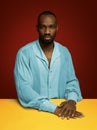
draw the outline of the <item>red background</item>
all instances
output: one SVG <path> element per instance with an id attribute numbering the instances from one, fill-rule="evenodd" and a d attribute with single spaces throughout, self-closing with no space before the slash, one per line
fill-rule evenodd
<path id="1" fill-rule="evenodd" d="M 16 91 L 14 81 L 13 72 L 16 54 L 19 48 L 31 41 L 37 39 L 38 35 L 36 29 L 36 25 L 37 17 L 40 12 L 44 10 L 51 10 L 55 12 L 58 18 L 59 30 L 56 37 L 56 40 L 68 47 L 72 55 L 73 60 L 76 72 L 77 75 L 79 79 L 82 92 L 84 98 L 97 98 L 97 84 L 96 86 L 97 78 L 97 60 L 96 56 L 97 44 L 97 21 L 96 19 L 97 15 L 96 2 L 93 0 L 89 1 L 85 0 L 79 0 L 75 1 L 75 0 L 70 1 L 66 0 L 48 0 L 50 1 L 41 0 L 8 0 L 1 1 L 0 4 L 0 14 L 1 12 L 0 19 L 0 98 L 16 98 Z"/>

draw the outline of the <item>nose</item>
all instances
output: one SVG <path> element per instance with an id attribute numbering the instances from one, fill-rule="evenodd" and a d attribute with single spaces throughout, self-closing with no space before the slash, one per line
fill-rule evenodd
<path id="1" fill-rule="evenodd" d="M 50 33 L 50 29 L 47 27 L 45 30 L 45 34 L 49 34 Z"/>

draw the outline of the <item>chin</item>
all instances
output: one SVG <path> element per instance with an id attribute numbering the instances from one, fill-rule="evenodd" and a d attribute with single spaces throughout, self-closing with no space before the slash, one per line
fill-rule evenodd
<path id="1" fill-rule="evenodd" d="M 48 40 L 44 41 L 44 44 L 49 45 L 53 43 L 53 41 L 46 41 Z"/>
<path id="2" fill-rule="evenodd" d="M 54 41 L 54 39 L 51 39 L 47 40 L 43 38 L 40 38 L 40 40 L 43 44 L 48 45 L 52 44 Z"/>

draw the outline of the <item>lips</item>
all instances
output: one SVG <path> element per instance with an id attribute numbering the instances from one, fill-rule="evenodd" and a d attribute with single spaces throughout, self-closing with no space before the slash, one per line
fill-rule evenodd
<path id="1" fill-rule="evenodd" d="M 46 35 L 45 37 L 44 35 L 44 39 L 48 40 L 52 38 L 51 37 L 50 35 Z"/>

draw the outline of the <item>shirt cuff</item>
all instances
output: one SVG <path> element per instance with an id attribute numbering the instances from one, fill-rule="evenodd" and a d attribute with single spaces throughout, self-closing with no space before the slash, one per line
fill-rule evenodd
<path id="1" fill-rule="evenodd" d="M 54 113 L 55 109 L 56 109 L 57 105 L 53 103 L 48 100 L 43 101 L 40 105 L 39 110 L 46 111 Z"/>
<path id="2" fill-rule="evenodd" d="M 74 92 L 70 92 L 69 94 L 68 92 L 68 96 L 67 99 L 70 100 L 75 100 L 73 101 L 77 102 L 78 97 L 76 93 Z"/>

